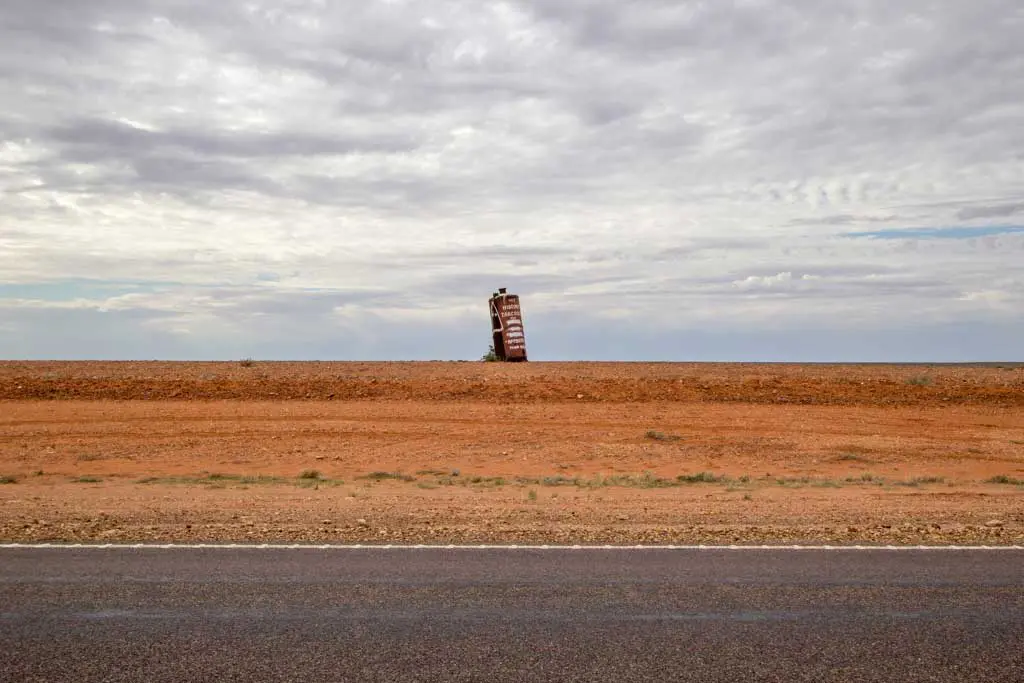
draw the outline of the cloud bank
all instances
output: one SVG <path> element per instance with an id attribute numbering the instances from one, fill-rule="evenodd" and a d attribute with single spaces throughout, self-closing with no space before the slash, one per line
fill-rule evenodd
<path id="1" fill-rule="evenodd" d="M 0 358 L 188 358 L 455 359 L 480 357 L 489 340 L 486 298 L 501 285 L 522 296 L 531 359 L 798 360 L 1019 360 L 1024 332 L 1024 106 L 1024 8 L 1012 0 L 817 3 L 810 0 L 505 2 L 369 1 L 362 3 L 152 0 L 8 1 L 0 23 Z"/>

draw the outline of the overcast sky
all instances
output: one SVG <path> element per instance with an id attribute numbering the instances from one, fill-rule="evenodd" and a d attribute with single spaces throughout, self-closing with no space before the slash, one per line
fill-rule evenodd
<path id="1" fill-rule="evenodd" d="M 1024 347 L 1024 5 L 1018 0 L 908 0 L 522 1 L 0 0 L 0 358 L 219 359 L 477 359 L 490 343 L 487 298 L 499 286 L 521 295 L 531 360 L 1021 360 Z"/>

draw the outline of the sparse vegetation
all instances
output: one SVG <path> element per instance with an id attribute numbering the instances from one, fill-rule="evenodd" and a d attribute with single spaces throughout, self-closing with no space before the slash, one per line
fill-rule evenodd
<path id="1" fill-rule="evenodd" d="M 14 484 L 18 481 L 16 477 L 8 475 L 0 475 L 0 484 Z"/>
<path id="2" fill-rule="evenodd" d="M 594 482 L 602 486 L 613 486 L 643 488 L 661 488 L 673 486 L 672 480 L 659 477 L 650 472 L 645 472 L 639 476 L 621 475 L 615 475 L 608 477 L 602 477 Z"/>
<path id="3" fill-rule="evenodd" d="M 560 491 L 559 487 L 594 487 L 623 486 L 647 488 L 684 486 L 688 484 L 711 483 L 725 486 L 725 492 L 740 494 L 730 499 L 737 502 L 743 501 L 744 509 L 755 500 L 754 494 L 764 486 L 836 488 L 842 486 L 842 480 L 822 479 L 801 476 L 781 477 L 731 477 L 711 472 L 700 472 L 673 477 L 660 477 L 650 472 L 637 475 L 596 476 L 589 478 L 558 475 L 541 477 L 506 478 L 469 475 L 456 480 L 444 475 L 448 485 L 460 484 L 464 486 L 497 487 L 508 485 L 525 485 L 519 494 L 521 501 L 540 506 L 541 500 L 580 497 L 578 493 Z M 288 484 L 309 489 L 329 483 L 320 479 L 311 478 L 248 477 L 227 474 L 211 473 L 193 477 L 150 478 L 142 481 L 157 483 L 174 483 L 203 485 L 207 488 L 249 488 L 244 483 L 273 484 Z M 433 477 L 418 479 L 391 472 L 374 472 L 375 477 L 411 482 L 425 491 L 439 488 L 442 484 Z M 923 476 L 903 481 L 887 480 L 888 486 L 914 486 L 945 481 L 940 477 Z M 1024 485 L 1024 481 L 1001 475 L 988 480 L 992 483 Z M 868 480 L 882 485 L 884 479 L 871 475 L 850 480 L 857 483 Z M 84 476 L 71 480 L 84 484 L 101 482 L 98 478 Z M 586 496 L 595 505 L 600 505 L 601 496 Z M 751 487 L 739 487 L 741 481 Z M 546 495 L 541 486 L 549 487 Z M 372 495 L 368 490 L 361 495 Z M 358 493 L 354 491 L 350 495 L 355 497 Z M 793 495 L 805 495 L 794 491 Z"/>
<path id="4" fill-rule="evenodd" d="M 845 452 L 838 455 L 835 460 L 839 462 L 852 462 L 873 463 L 874 461 L 857 453 Z"/>
<path id="5" fill-rule="evenodd" d="M 677 482 L 686 484 L 705 483 L 718 483 L 726 481 L 727 477 L 723 475 L 715 475 L 709 472 L 701 472 L 694 474 L 688 474 L 680 475 L 675 478 Z"/>
<path id="6" fill-rule="evenodd" d="M 469 484 L 485 486 L 493 486 L 495 487 L 504 486 L 507 482 L 503 477 L 489 477 L 475 476 L 467 479 Z"/>
<path id="7" fill-rule="evenodd" d="M 934 382 L 933 378 L 927 375 L 921 375 L 907 378 L 905 382 L 907 385 L 918 386 L 931 386 Z"/>
<path id="8" fill-rule="evenodd" d="M 985 480 L 985 483 L 1024 486 L 1024 479 L 1019 479 L 1003 474 L 997 475 Z"/>
<path id="9" fill-rule="evenodd" d="M 78 476 L 80 477 L 73 478 L 71 482 L 78 483 L 100 483 L 103 481 L 101 478 L 93 476 Z"/>
<path id="10" fill-rule="evenodd" d="M 433 481 L 423 480 L 413 476 L 400 473 L 380 471 L 370 473 L 356 478 L 371 481 L 381 481 L 390 480 L 408 482 L 416 482 L 420 488 L 435 488 L 439 486 L 460 486 L 498 487 L 509 485 L 539 487 L 575 487 L 585 489 L 609 487 L 649 488 L 663 488 L 702 483 L 725 483 L 731 481 L 728 476 L 704 472 L 680 475 L 675 478 L 660 477 L 648 471 L 638 475 L 596 475 L 592 477 L 553 475 L 538 477 L 519 476 L 510 479 L 505 477 L 475 475 L 460 477 L 447 474 L 441 474 L 436 470 L 429 470 L 434 477 Z M 737 481 L 750 484 L 751 478 L 746 475 Z M 417 474 L 424 476 L 428 470 L 420 470 Z"/>
<path id="11" fill-rule="evenodd" d="M 499 360 L 494 347 L 492 343 L 488 349 L 487 353 L 486 353 L 481 357 L 481 361 L 486 362 L 495 362 L 499 361 Z"/>
<path id="12" fill-rule="evenodd" d="M 396 472 L 375 471 L 368 474 L 357 477 L 359 479 L 375 481 L 394 480 L 409 482 L 415 481 L 417 477 Z"/>
<path id="13" fill-rule="evenodd" d="M 945 478 L 938 476 L 918 476 L 920 477 L 915 477 L 905 480 L 893 482 L 896 486 L 906 486 L 913 487 L 925 484 L 933 484 L 945 482 Z"/>
<path id="14" fill-rule="evenodd" d="M 577 482 L 576 478 L 567 477 L 562 475 L 543 477 L 540 482 L 542 485 L 547 486 L 575 485 Z"/>
<path id="15" fill-rule="evenodd" d="M 136 480 L 138 484 L 203 485 L 214 488 L 225 488 L 227 484 L 233 484 L 240 487 L 247 487 L 251 485 L 281 485 L 290 484 L 304 487 L 321 486 L 337 486 L 345 483 L 340 479 L 328 479 L 320 475 L 315 478 L 310 475 L 303 477 L 290 478 L 267 475 L 231 475 L 214 473 L 208 475 L 195 477 L 183 476 L 147 477 Z"/>
<path id="16" fill-rule="evenodd" d="M 239 361 L 239 365 L 242 367 L 252 367 L 255 363 L 253 359 L 249 357 L 247 357 Z"/>
<path id="17" fill-rule="evenodd" d="M 483 488 L 499 488 L 509 485 L 528 487 L 595 489 L 610 487 L 638 488 L 647 489 L 676 487 L 699 484 L 713 484 L 728 485 L 727 492 L 748 490 L 757 484 L 797 488 L 808 486 L 820 488 L 838 488 L 846 484 L 910 487 L 947 483 L 947 479 L 941 476 L 927 475 L 898 480 L 889 480 L 884 477 L 869 473 L 842 479 L 815 478 L 808 476 L 767 476 L 756 480 L 747 474 L 736 478 L 707 471 L 678 475 L 674 478 L 662 477 L 648 471 L 638 474 L 595 475 L 591 477 L 556 475 L 537 477 L 522 476 L 510 478 L 498 476 L 468 475 L 464 477 L 454 477 L 449 474 L 437 475 L 442 470 L 430 470 L 434 479 L 420 478 L 398 472 L 375 471 L 356 478 L 368 482 L 391 481 L 414 483 L 421 489 L 433 489 L 444 486 L 471 486 Z M 336 486 L 344 484 L 342 479 L 329 479 L 317 470 L 304 470 L 296 479 L 264 475 L 248 476 L 213 473 L 195 477 L 180 476 L 160 477 L 145 477 L 135 481 L 141 484 L 163 484 L 204 485 L 223 489 L 228 483 L 242 486 L 251 485 L 291 484 L 303 487 Z M 987 479 L 984 483 L 1024 486 L 1024 480 L 1007 475 L 998 475 Z M 70 480 L 79 483 L 100 483 L 102 479 L 92 476 L 82 476 Z M 16 483 L 16 477 L 0 477 L 0 483 Z M 422 477 L 426 469 L 418 472 Z"/>
<path id="18" fill-rule="evenodd" d="M 718 483 L 727 481 L 727 477 L 714 475 L 710 473 L 700 473 L 693 475 L 681 475 L 675 479 L 660 477 L 650 472 L 645 472 L 639 475 L 597 475 L 590 478 L 559 475 L 543 477 L 517 477 L 511 482 L 521 486 L 529 485 L 551 487 L 572 486 L 588 489 L 608 487 L 652 488 L 664 488 L 678 486 L 689 483 Z"/>
<path id="19" fill-rule="evenodd" d="M 865 473 L 857 477 L 849 477 L 844 480 L 847 483 L 876 483 L 880 484 L 884 482 L 882 478 L 870 473 Z"/>
<path id="20" fill-rule="evenodd" d="M 667 434 L 654 430 L 648 430 L 645 434 L 645 438 L 658 441 L 667 442 L 675 442 L 680 440 L 683 438 L 679 435 Z"/>
<path id="21" fill-rule="evenodd" d="M 813 481 L 808 477 L 780 477 L 775 479 L 775 483 L 781 486 L 792 486 L 797 487 L 809 484 Z"/>

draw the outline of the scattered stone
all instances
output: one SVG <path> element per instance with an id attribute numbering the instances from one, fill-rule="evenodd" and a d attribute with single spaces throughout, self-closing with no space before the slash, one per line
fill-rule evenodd
<path id="1" fill-rule="evenodd" d="M 366 528 L 370 526 L 367 520 L 362 518 L 360 518 L 356 520 L 356 524 L 361 527 Z"/>
<path id="2" fill-rule="evenodd" d="M 1004 526 L 1004 522 L 1002 520 L 994 519 L 985 523 L 985 526 L 989 528 L 999 528 Z"/>

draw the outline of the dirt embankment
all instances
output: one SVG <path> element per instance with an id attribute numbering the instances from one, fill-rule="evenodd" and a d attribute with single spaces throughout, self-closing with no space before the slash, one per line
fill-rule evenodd
<path id="1" fill-rule="evenodd" d="M 919 365 L 836 365 L 637 363 L 558 363 L 490 364 L 465 362 L 383 363 L 333 362 L 253 362 L 189 363 L 139 362 L 10 362 L 0 364 L 0 400 L 425 400 L 530 403 L 571 400 L 612 403 L 627 402 L 737 403 L 780 405 L 918 406 L 958 404 L 1024 407 L 1024 366 L 1013 364 L 981 366 Z"/>
<path id="2" fill-rule="evenodd" d="M 1024 371 L 1019 367 L 540 363 L 513 365 L 472 363 L 10 363 L 0 364 L 0 541 L 146 541 L 520 543 L 957 543 L 1024 544 Z"/>

